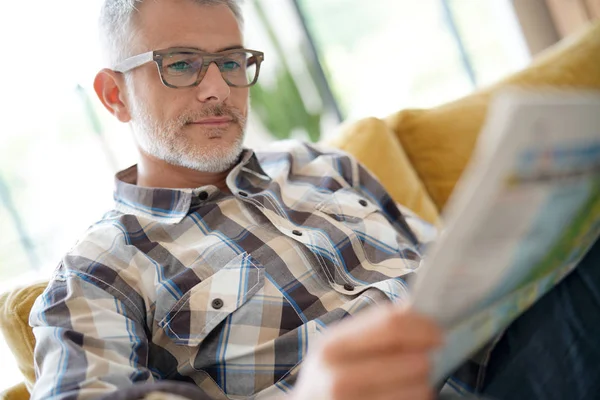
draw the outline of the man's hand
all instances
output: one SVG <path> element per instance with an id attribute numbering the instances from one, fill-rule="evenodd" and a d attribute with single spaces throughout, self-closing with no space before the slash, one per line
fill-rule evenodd
<path id="1" fill-rule="evenodd" d="M 397 400 L 405 399 L 410 400 L 433 399 L 433 393 L 428 380 L 430 371 L 429 352 L 441 344 L 442 336 L 440 329 L 428 319 L 408 310 L 400 309 L 397 305 L 383 308 L 377 308 L 344 321 L 327 332 L 319 343 L 309 353 L 303 365 L 293 396 L 293 400 L 312 400 L 316 399 L 341 400 L 363 399 L 374 400 L 392 399 Z"/>

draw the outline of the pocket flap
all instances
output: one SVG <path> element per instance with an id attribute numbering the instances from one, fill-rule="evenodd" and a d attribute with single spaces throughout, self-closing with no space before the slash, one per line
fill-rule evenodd
<path id="1" fill-rule="evenodd" d="M 327 214 L 334 216 L 338 221 L 355 222 L 374 212 L 379 211 L 378 207 L 365 197 L 350 189 L 342 189 L 335 192 L 326 200 L 317 205 L 317 209 Z"/>
<path id="2" fill-rule="evenodd" d="M 179 300 L 166 314 L 159 324 L 166 334 L 170 338 L 177 344 L 191 346 L 198 346 L 214 328 L 228 316 L 238 309 L 264 285 L 264 268 L 247 253 L 243 253 L 229 262 L 220 270 L 194 287 Z"/>

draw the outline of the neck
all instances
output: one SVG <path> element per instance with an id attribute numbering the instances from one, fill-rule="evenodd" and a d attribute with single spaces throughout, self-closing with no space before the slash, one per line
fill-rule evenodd
<path id="1" fill-rule="evenodd" d="M 219 188 L 222 192 L 231 193 L 226 185 L 226 179 L 231 169 L 218 173 L 204 172 L 170 164 L 164 161 L 140 152 L 141 156 L 138 165 L 138 170 L 137 185 L 142 187 L 182 189 L 183 188 L 196 188 L 209 185 L 213 185 Z"/>

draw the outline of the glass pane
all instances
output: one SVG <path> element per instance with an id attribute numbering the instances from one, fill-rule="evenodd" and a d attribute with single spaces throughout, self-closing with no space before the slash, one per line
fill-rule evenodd
<path id="1" fill-rule="evenodd" d="M 0 225 L 1 229 L 0 242 L 0 292 L 3 288 L 8 287 L 7 283 L 11 281 L 25 270 L 29 269 L 36 260 L 35 255 L 28 260 L 27 245 L 26 235 L 21 235 L 16 228 L 16 223 L 15 216 L 10 210 L 3 195 L 2 201 L 0 201 Z"/>
<path id="2" fill-rule="evenodd" d="M 311 55 L 311 46 L 292 1 L 284 0 L 257 0 L 245 2 L 244 10 L 246 21 L 245 40 L 248 48 L 265 52 L 265 60 L 261 66 L 258 83 L 251 90 L 253 117 L 250 121 L 248 145 L 260 145 L 268 143 L 274 137 L 278 139 L 296 138 L 304 140 L 317 141 L 321 138 L 321 132 L 331 131 L 340 123 L 334 105 L 327 96 L 327 89 L 323 84 L 315 58 Z M 266 139 L 258 141 L 257 136 Z M 268 132 L 267 136 L 260 132 Z"/>
<path id="3" fill-rule="evenodd" d="M 447 102 L 469 93 L 475 89 L 465 69 L 456 39 L 449 27 L 448 18 L 441 0 L 369 0 L 298 0 L 317 45 L 337 97 L 347 116 L 352 119 L 373 115 L 383 117 L 405 108 L 430 107 Z M 459 32 L 469 39 L 469 49 L 478 48 L 477 52 L 468 52 L 477 55 L 475 68 L 483 83 L 523 66 L 523 62 L 503 62 L 502 58 L 512 56 L 510 46 L 498 46 L 508 32 L 514 36 L 519 34 L 515 22 L 507 23 L 509 17 L 496 21 L 492 10 L 501 8 L 497 3 L 503 3 L 509 8 L 508 0 L 483 1 L 475 0 L 453 1 L 451 10 L 459 12 Z M 500 48 L 504 50 L 498 54 L 491 54 Z M 471 9 L 471 3 L 478 5 Z M 488 3 L 496 3 L 494 8 Z"/>
<path id="4" fill-rule="evenodd" d="M 464 43 L 475 71 L 477 82 L 479 86 L 487 85 L 495 82 L 514 71 L 524 68 L 530 62 L 530 55 L 523 37 L 515 14 L 510 2 L 503 0 L 488 1 L 470 0 L 447 0 L 455 18 L 459 32 Z"/>

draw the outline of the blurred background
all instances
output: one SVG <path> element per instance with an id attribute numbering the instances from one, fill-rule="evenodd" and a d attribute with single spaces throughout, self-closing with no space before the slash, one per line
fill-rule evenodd
<path id="1" fill-rule="evenodd" d="M 534 56 L 600 13 L 599 1 L 593 0 L 245 0 L 246 47 L 266 52 L 259 84 L 252 88 L 252 114 L 247 135 L 247 146 L 257 148 L 276 139 L 294 138 L 315 142 L 335 133 L 340 124 L 369 116 L 383 117 L 400 109 L 432 107 L 456 99 L 526 66 Z M 119 123 L 102 108 L 92 89 L 93 76 L 102 65 L 97 37 L 96 23 L 101 0 L 34 0 L 4 3 L 0 15 L 0 39 L 5 62 L 0 63 L 2 78 L 0 112 L 2 127 L 0 131 L 0 293 L 18 285 L 47 279 L 63 254 L 74 244 L 79 235 L 111 208 L 113 173 L 134 164 L 137 156 L 128 127 Z M 0 338 L 1 390 L 21 380 Z"/>

